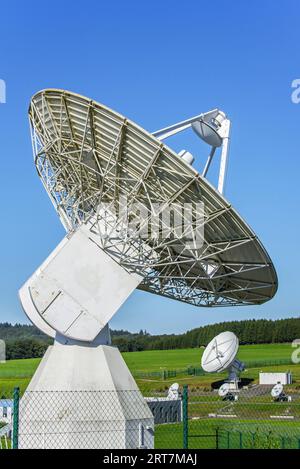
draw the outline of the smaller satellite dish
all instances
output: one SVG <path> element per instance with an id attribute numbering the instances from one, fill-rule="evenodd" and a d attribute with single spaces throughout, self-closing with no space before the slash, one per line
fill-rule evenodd
<path id="1" fill-rule="evenodd" d="M 227 383 L 230 383 L 230 389 L 238 392 L 239 373 L 245 369 L 244 364 L 237 359 L 236 356 L 238 351 L 239 341 L 235 334 L 229 331 L 227 331 L 219 334 L 208 344 L 203 353 L 201 360 L 201 365 L 204 371 L 211 373 L 218 373 L 227 370 L 228 374 Z"/>
<path id="2" fill-rule="evenodd" d="M 280 396 L 282 394 L 283 390 L 283 385 L 281 383 L 277 383 L 272 389 L 271 392 L 272 397 L 276 398 Z"/>
<path id="3" fill-rule="evenodd" d="M 238 339 L 234 333 L 227 331 L 221 333 L 214 338 L 207 346 L 202 356 L 201 363 L 202 368 L 207 372 L 221 372 L 230 367 L 230 365 L 234 362 L 238 349 L 239 344 Z"/>
<path id="4" fill-rule="evenodd" d="M 230 392 L 230 387 L 229 383 L 225 383 L 222 385 L 221 386 L 218 391 L 218 395 L 223 398 Z"/>
<path id="5" fill-rule="evenodd" d="M 226 382 L 219 388 L 218 393 L 219 397 L 221 397 L 223 401 L 237 401 L 238 399 L 238 395 L 232 391 L 230 383 Z"/>
<path id="6" fill-rule="evenodd" d="M 169 389 L 167 398 L 170 399 L 179 399 L 179 384 L 177 383 L 173 383 L 170 387 Z"/>
<path id="7" fill-rule="evenodd" d="M 285 401 L 291 402 L 291 396 L 288 396 L 285 394 L 283 385 L 279 382 L 272 388 L 271 393 L 271 395 L 276 402 L 287 402 Z"/>

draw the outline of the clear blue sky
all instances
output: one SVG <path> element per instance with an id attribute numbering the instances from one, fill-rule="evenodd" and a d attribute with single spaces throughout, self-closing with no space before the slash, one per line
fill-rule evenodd
<path id="1" fill-rule="evenodd" d="M 17 2 L 12 0 L 1 4 L 0 55 L 0 77 L 7 83 L 7 104 L 0 104 L 1 212 L 0 246 L 1 250 L 0 321 L 26 322 L 17 297 L 18 288 L 44 259 L 64 235 L 63 228 L 34 170 L 27 118 L 27 108 L 32 94 L 43 88 L 51 87 L 64 88 L 86 95 L 115 109 L 151 131 L 215 107 L 223 109 L 233 121 L 232 139 L 226 196 L 259 235 L 274 261 L 279 277 L 279 290 L 274 300 L 262 306 L 221 309 L 198 308 L 137 291 L 122 308 L 111 323 L 112 328 L 145 329 L 152 333 L 184 331 L 203 324 L 233 319 L 295 316 L 299 314 L 299 240 L 300 106 L 291 102 L 291 81 L 300 77 L 299 1 L 202 1 L 88 1 L 35 1 Z M 197 158 L 196 166 L 200 167 L 204 160 L 203 149 L 194 136 L 187 144 L 182 137 L 173 142 L 176 150 L 187 146 Z"/>

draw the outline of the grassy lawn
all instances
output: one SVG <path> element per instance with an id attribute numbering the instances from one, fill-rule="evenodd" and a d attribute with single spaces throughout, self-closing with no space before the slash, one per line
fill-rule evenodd
<path id="1" fill-rule="evenodd" d="M 202 347 L 197 349 L 160 350 L 137 352 L 127 352 L 122 354 L 129 368 L 133 374 L 140 371 L 148 372 L 155 371 L 159 371 L 163 369 L 184 369 L 189 366 L 200 367 L 201 357 L 203 351 Z M 19 386 L 22 392 L 25 390 L 32 376 L 41 359 L 25 359 L 23 360 L 12 360 L 0 365 L 0 397 L 10 394 L 15 386 Z M 183 374 L 177 374 L 176 378 L 172 378 L 164 380 L 160 378 L 144 379 L 137 378 L 137 383 L 144 394 L 148 394 L 152 392 L 164 392 L 175 380 L 182 384 L 188 384 L 192 387 L 196 388 L 209 390 L 212 382 L 224 379 L 226 373 L 220 374 L 206 374 L 203 376 L 190 376 Z M 253 345 L 241 346 L 239 350 L 239 358 L 244 361 L 287 359 L 290 357 L 293 350 L 290 344 L 269 344 L 265 345 Z M 300 365 L 279 365 L 277 366 L 266 366 L 259 368 L 250 368 L 244 372 L 242 376 L 249 379 L 254 383 L 257 383 L 259 371 L 286 371 L 288 367 L 293 373 L 294 383 L 291 388 L 300 389 Z"/>
<path id="2" fill-rule="evenodd" d="M 196 348 L 192 349 L 158 350 L 138 352 L 124 352 L 123 356 L 128 366 L 132 372 L 139 371 L 158 371 L 165 368 L 170 369 L 186 368 L 189 366 L 200 367 L 201 359 L 204 348 Z M 290 344 L 261 344 L 257 345 L 246 345 L 239 348 L 238 358 L 243 361 L 290 359 L 293 349 Z"/>
<path id="3" fill-rule="evenodd" d="M 265 366 L 258 368 L 250 368 L 244 371 L 242 377 L 249 379 L 251 383 L 257 383 L 259 371 L 286 371 L 290 369 L 293 375 L 293 383 L 291 387 L 286 387 L 293 397 L 291 402 L 274 403 L 269 395 L 254 395 L 250 398 L 245 398 L 241 395 L 239 400 L 232 405 L 220 400 L 216 393 L 209 392 L 214 381 L 220 381 L 226 377 L 226 373 L 218 374 L 207 374 L 199 376 L 180 374 L 168 379 L 157 378 L 149 379 L 137 379 L 137 383 L 144 395 L 153 395 L 157 392 L 164 393 L 174 381 L 189 385 L 190 393 L 188 410 L 189 418 L 189 448 L 216 448 L 216 427 L 220 428 L 219 446 L 223 448 L 255 447 L 260 448 L 275 448 L 288 447 L 295 448 L 300 446 L 300 408 L 299 401 L 300 379 L 300 365 L 291 365 Z M 200 367 L 203 349 L 184 349 L 182 350 L 150 351 L 126 353 L 122 354 L 133 375 L 139 371 L 159 371 L 164 368 L 171 370 L 185 369 L 189 366 Z M 22 393 L 26 388 L 41 359 L 26 359 L 24 360 L 12 360 L 0 365 L 0 397 L 11 397 L 14 386 L 19 386 Z M 262 360 L 288 359 L 293 350 L 289 344 L 274 344 L 270 345 L 259 345 L 241 346 L 239 352 L 239 358 L 246 362 Z M 173 449 L 182 448 L 183 436 L 182 422 L 174 424 L 163 424 L 155 426 L 155 448 L 164 449 Z M 235 414 L 236 418 L 209 418 L 209 414 L 225 415 Z M 287 420 L 271 419 L 270 415 L 279 417 L 283 415 L 294 416 L 294 420 Z"/>
<path id="4" fill-rule="evenodd" d="M 29 383 L 31 378 L 40 362 L 40 359 L 25 359 L 21 360 L 10 360 L 5 363 L 0 364 L 0 399 L 2 396 L 9 397 L 11 394 L 14 387 L 19 386 L 22 392 L 25 390 Z"/>
<path id="5" fill-rule="evenodd" d="M 264 448 L 268 447 L 279 448 L 283 446 L 297 449 L 300 442 L 300 428 L 299 423 L 291 422 L 273 422 L 269 420 L 261 420 L 259 421 L 251 419 L 243 420 L 230 420 L 226 419 L 210 418 L 211 419 L 189 420 L 188 449 L 216 449 L 216 429 L 219 428 L 219 444 L 221 448 L 227 448 L 228 446 L 232 448 L 247 447 Z M 155 426 L 155 449 L 177 449 L 182 448 L 183 440 L 183 431 L 182 424 L 164 424 Z"/>

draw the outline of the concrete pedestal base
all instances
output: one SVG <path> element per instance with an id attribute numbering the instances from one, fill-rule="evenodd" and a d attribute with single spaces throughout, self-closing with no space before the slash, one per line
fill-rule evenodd
<path id="1" fill-rule="evenodd" d="M 56 341 L 54 346 L 49 347 L 23 397 L 20 403 L 19 436 L 19 448 L 100 448 L 104 449 L 149 448 L 154 448 L 154 419 L 150 410 L 117 348 L 97 342 L 93 344 L 73 343 L 66 344 Z"/>

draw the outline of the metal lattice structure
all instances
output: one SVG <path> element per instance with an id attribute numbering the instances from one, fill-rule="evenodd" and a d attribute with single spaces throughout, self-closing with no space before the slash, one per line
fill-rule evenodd
<path id="1" fill-rule="evenodd" d="M 218 306 L 260 304 L 272 298 L 277 291 L 277 276 L 271 260 L 256 235 L 236 212 L 230 204 L 210 183 L 166 145 L 131 121 L 101 104 L 76 94 L 61 90 L 50 89 L 39 92 L 32 98 L 29 113 L 35 162 L 38 173 L 67 231 L 73 231 L 82 223 L 86 223 L 97 238 L 99 247 L 116 260 L 127 271 L 140 273 L 144 278 L 138 288 L 198 306 Z M 144 227 L 150 220 L 157 219 L 156 236 L 141 237 L 140 217 L 136 227 L 137 215 L 131 208 L 137 204 L 142 207 Z M 183 228 L 174 221 L 187 203 L 191 208 L 190 223 Z M 162 236 L 165 229 L 163 213 L 171 207 L 174 213 L 167 236 Z M 124 199 L 127 207 L 126 217 L 121 216 Z M 201 246 L 196 243 L 196 235 L 201 236 Z"/>

